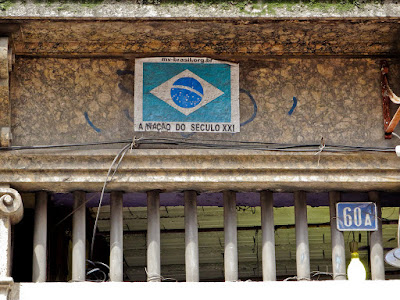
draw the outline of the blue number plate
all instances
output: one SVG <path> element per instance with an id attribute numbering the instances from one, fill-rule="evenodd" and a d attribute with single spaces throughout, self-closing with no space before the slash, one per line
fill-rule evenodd
<path id="1" fill-rule="evenodd" d="M 337 204 L 336 210 L 337 214 L 337 229 L 340 231 L 376 231 L 378 223 L 377 222 L 377 215 L 376 204 L 372 202 L 341 202 Z"/>

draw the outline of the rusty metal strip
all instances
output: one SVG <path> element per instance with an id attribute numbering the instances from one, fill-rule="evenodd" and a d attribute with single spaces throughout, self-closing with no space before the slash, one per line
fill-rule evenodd
<path id="1" fill-rule="evenodd" d="M 385 136 L 387 139 L 389 135 L 391 139 L 391 137 L 392 133 L 396 127 L 400 120 L 400 107 L 399 107 L 391 120 L 385 132 Z"/>
<path id="2" fill-rule="evenodd" d="M 390 87 L 389 83 L 388 82 L 387 76 L 385 76 L 384 79 L 386 84 L 387 90 L 387 94 L 389 98 L 392 102 L 396 104 L 400 104 L 400 97 L 396 96 Z"/>
<path id="3" fill-rule="evenodd" d="M 390 116 L 390 101 L 396 104 L 400 104 L 400 97 L 394 94 L 392 90 L 389 85 L 387 75 L 389 71 L 388 65 L 386 61 L 381 61 L 381 77 L 382 97 L 383 111 L 384 125 L 385 139 L 391 139 L 392 133 L 396 127 L 400 120 L 400 108 L 398 108 L 392 119 Z"/>
<path id="4" fill-rule="evenodd" d="M 0 147 L 7 147 L 11 146 L 11 108 L 9 92 L 9 73 L 12 69 L 13 60 L 15 59 L 7 37 L 0 37 Z"/>
<path id="5" fill-rule="evenodd" d="M 381 64 L 381 82 L 382 94 L 383 114 L 384 127 L 385 137 L 387 139 L 391 139 L 392 135 L 391 134 L 387 134 L 387 129 L 391 119 L 390 116 L 390 110 L 389 103 L 390 105 L 390 100 L 387 94 L 387 84 L 386 75 L 388 72 L 388 66 L 386 61 L 382 61 Z"/>

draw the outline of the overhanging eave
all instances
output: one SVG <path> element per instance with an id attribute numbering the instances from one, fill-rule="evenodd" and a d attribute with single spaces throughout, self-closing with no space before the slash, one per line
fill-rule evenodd
<path id="1" fill-rule="evenodd" d="M 108 190 L 119 190 L 129 192 L 155 190 L 170 191 L 195 190 L 200 192 L 232 189 L 236 191 L 257 191 L 262 190 L 285 191 L 301 190 L 310 191 L 327 191 L 331 190 L 354 191 L 382 190 L 387 191 L 400 191 L 400 168 L 397 156 L 393 153 L 322 153 L 318 165 L 318 157 L 313 152 L 301 153 L 250 151 L 208 150 L 135 149 L 130 153 L 126 154 L 112 182 L 107 185 Z M 0 177 L 2 183 L 6 183 L 21 191 L 47 190 L 57 192 L 67 192 L 75 190 L 100 191 L 106 178 L 109 168 L 118 150 L 54 151 L 36 153 L 31 151 L 25 151 L 3 152 L 0 157 Z"/>

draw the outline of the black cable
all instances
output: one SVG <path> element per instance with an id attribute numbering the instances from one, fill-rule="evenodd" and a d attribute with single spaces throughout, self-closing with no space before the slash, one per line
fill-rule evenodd
<path id="1" fill-rule="evenodd" d="M 180 138 L 160 138 L 154 137 L 146 138 L 142 137 L 135 140 L 136 146 L 145 145 L 172 146 L 181 146 L 185 148 L 218 149 L 247 150 L 273 151 L 294 152 L 315 152 L 319 151 L 320 144 L 286 144 L 262 142 L 241 141 L 221 140 L 209 140 L 205 139 L 201 140 L 197 140 Z M 26 146 L 13 146 L 5 148 L 0 148 L 0 151 L 32 150 L 41 149 L 68 148 L 118 144 L 132 143 L 132 140 L 122 140 L 118 141 L 114 141 L 98 142 L 75 144 L 42 145 Z M 322 152 L 395 152 L 394 148 L 390 147 L 370 147 L 360 146 L 338 145 L 332 145 L 326 144 Z"/>
<path id="2" fill-rule="evenodd" d="M 0 151 L 6 151 L 25 150 L 46 149 L 59 148 L 80 147 L 89 146 L 106 145 L 117 144 L 128 143 L 132 141 L 130 140 L 122 140 L 120 141 L 116 141 L 96 142 L 89 143 L 69 144 L 64 144 L 46 145 L 42 145 L 22 146 L 0 147 Z"/>
<path id="3" fill-rule="evenodd" d="M 262 147 L 263 143 L 255 142 L 253 146 L 251 142 L 246 142 L 246 147 L 240 144 L 244 142 L 224 141 L 220 142 L 235 143 L 237 144 L 215 144 L 205 143 L 201 141 L 193 140 L 170 139 L 160 138 L 155 139 L 153 138 L 143 138 L 137 143 L 140 145 L 152 145 L 156 144 L 163 145 L 179 145 L 195 147 L 206 148 L 231 149 L 244 150 L 253 150 L 276 151 L 285 151 L 296 152 L 301 151 L 303 152 L 318 151 L 320 144 L 308 144 L 304 145 L 286 144 L 282 144 L 264 143 L 265 147 Z M 380 152 L 394 152 L 394 148 L 384 147 L 372 147 L 332 145 L 326 145 L 323 151 L 332 152 L 371 151 Z"/>

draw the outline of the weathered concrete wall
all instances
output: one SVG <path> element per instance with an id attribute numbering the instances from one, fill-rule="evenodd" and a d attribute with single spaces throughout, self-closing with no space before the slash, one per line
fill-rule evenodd
<path id="1" fill-rule="evenodd" d="M 240 60 L 240 96 L 241 132 L 236 134 L 194 134 L 194 138 L 213 138 L 218 139 L 283 143 L 318 143 L 323 136 L 326 143 L 366 146 L 386 146 L 397 142 L 384 140 L 380 83 L 380 58 L 318 58 L 267 58 L 263 60 Z M 112 59 L 81 59 L 27 58 L 19 57 L 11 77 L 12 125 L 14 137 L 14 145 L 23 145 L 73 143 L 127 139 L 133 137 L 133 110 L 134 60 Z M 399 90 L 400 69 L 399 60 L 390 60 L 390 80 L 395 91 Z M 180 133 L 143 133 L 144 136 L 168 136 L 181 137 Z"/>
<path id="2" fill-rule="evenodd" d="M 1 28 L 9 28 L 13 47 L 17 56 L 16 64 L 10 78 L 12 113 L 13 145 L 25 145 L 91 142 L 133 138 L 133 95 L 135 58 L 157 56 L 198 56 L 240 63 L 240 94 L 241 134 L 196 134 L 191 137 L 286 143 L 318 143 L 323 136 L 326 143 L 365 146 L 395 145 L 395 141 L 384 140 L 380 80 L 380 60 L 388 59 L 390 67 L 390 83 L 395 92 L 399 93 L 399 85 L 400 23 L 399 19 L 279 19 L 248 18 L 244 19 L 134 19 L 130 20 L 58 19 L 26 19 L 20 20 L 0 19 Z M 145 135 L 166 136 L 166 133 L 146 133 Z M 181 134 L 167 134 L 173 137 L 181 137 Z"/>
<path id="3" fill-rule="evenodd" d="M 232 58 L 263 58 L 267 55 L 310 55 L 383 56 L 393 57 L 400 54 L 400 42 L 398 38 L 400 30 L 400 20 L 391 18 L 379 19 L 282 19 L 244 18 L 176 19 L 166 18 L 160 19 L 100 20 L 30 19 L 19 22 L 12 20 L 4 20 L 0 19 L 0 31 L 3 26 L 13 24 L 14 28 L 12 33 L 13 45 L 16 55 L 69 57 L 120 56 L 126 57 L 171 56 L 210 56 L 215 59 Z"/>
<path id="4" fill-rule="evenodd" d="M 114 140 L 132 136 L 133 123 L 129 120 L 133 115 L 133 104 L 132 87 L 133 79 L 132 75 L 118 75 L 118 70 L 130 70 L 129 62 L 121 60 L 62 59 L 18 59 L 12 81 L 13 117 L 14 145 L 19 144 L 67 143 L 100 140 Z M 121 87 L 125 87 L 129 93 L 124 91 Z"/>

